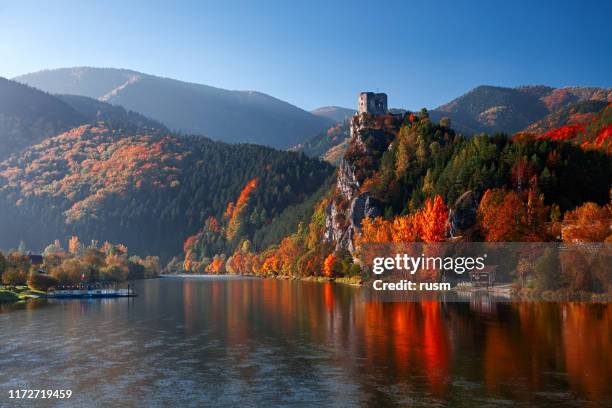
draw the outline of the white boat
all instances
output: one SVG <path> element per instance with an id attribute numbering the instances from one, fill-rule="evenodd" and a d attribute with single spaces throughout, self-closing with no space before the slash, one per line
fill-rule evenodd
<path id="1" fill-rule="evenodd" d="M 108 288 L 100 288 L 68 289 L 53 289 L 47 292 L 46 298 L 102 298 L 125 297 L 135 297 L 136 295 L 132 287 L 120 289 Z"/>

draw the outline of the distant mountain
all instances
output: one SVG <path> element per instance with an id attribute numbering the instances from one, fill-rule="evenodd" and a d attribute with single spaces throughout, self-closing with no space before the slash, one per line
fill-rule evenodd
<path id="1" fill-rule="evenodd" d="M 234 91 L 159 77 L 124 69 L 79 67 L 46 70 L 20 76 L 15 80 L 54 94 L 72 94 L 86 96 L 121 106 L 159 121 L 168 127 L 185 133 L 198 134 L 226 142 L 245 142 L 266 145 L 278 148 L 286 148 L 304 141 L 332 125 L 334 121 L 326 117 L 314 115 L 290 104 L 263 93 L 251 91 Z"/>
<path id="2" fill-rule="evenodd" d="M 100 122 L 95 125 L 83 125 L 30 147 L 0 163 L 0 248 L 14 247 L 23 239 L 33 250 L 40 250 L 55 238 L 64 240 L 71 235 L 78 235 L 84 243 L 92 239 L 124 242 L 136 254 L 155 253 L 167 258 L 182 252 L 184 239 L 200 230 L 206 220 L 214 217 L 220 229 L 231 220 L 231 240 L 219 236 L 211 245 L 217 252 L 232 250 L 245 238 L 257 245 L 254 235 L 265 226 L 267 230 L 287 207 L 301 203 L 314 193 L 333 172 L 333 168 L 324 162 L 308 158 L 304 155 L 248 144 L 231 145 L 200 137 L 183 137 L 160 130 L 139 128 L 134 125 L 120 125 Z M 231 201 L 239 207 L 229 221 L 224 215 Z M 250 184 L 256 184 L 247 197 L 242 197 L 241 191 Z"/>
<path id="3" fill-rule="evenodd" d="M 45 138 L 54 135 L 84 122 L 88 119 L 65 102 L 53 96 L 41 91 L 19 83 L 2 78 L 0 78 L 0 159 L 31 145 L 39 142 Z"/>
<path id="4" fill-rule="evenodd" d="M 0 78 L 0 159 L 5 158 L 10 155 L 50 137 L 82 124 L 91 124 L 101 120 L 113 123 L 129 124 L 137 127 L 165 129 L 163 125 L 140 114 L 126 110 L 122 107 L 113 105 L 86 97 L 73 95 L 53 95 L 14 81 Z"/>
<path id="5" fill-rule="evenodd" d="M 510 134 L 520 131 L 550 114 L 571 104 L 583 101 L 612 101 L 612 89 L 578 87 L 556 88 L 544 86 L 531 86 L 512 88 L 489 86 L 480 86 L 442 106 L 430 111 L 430 117 L 436 121 L 443 117 L 451 118 L 452 127 L 458 131 L 468 135 L 484 132 L 489 133 L 504 132 Z"/>
<path id="6" fill-rule="evenodd" d="M 352 109 L 335 106 L 325 106 L 312 110 L 311 113 L 317 116 L 325 117 L 330 119 L 336 122 L 341 122 L 349 118 L 356 113 L 356 110 Z"/>

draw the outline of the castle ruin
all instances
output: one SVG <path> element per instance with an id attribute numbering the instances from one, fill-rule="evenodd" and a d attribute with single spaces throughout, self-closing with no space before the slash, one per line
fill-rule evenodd
<path id="1" fill-rule="evenodd" d="M 387 96 L 385 93 L 361 92 L 358 98 L 358 113 L 368 113 L 374 115 L 383 115 L 387 113 Z"/>

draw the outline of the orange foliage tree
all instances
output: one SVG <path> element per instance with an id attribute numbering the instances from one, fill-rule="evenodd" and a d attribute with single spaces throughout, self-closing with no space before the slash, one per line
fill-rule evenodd
<path id="1" fill-rule="evenodd" d="M 555 228 L 553 224 L 547 225 L 551 211 L 544 203 L 544 196 L 540 192 L 537 186 L 537 181 L 534 175 L 530 181 L 528 190 L 521 193 L 514 191 L 507 191 L 503 189 L 492 189 L 485 192 L 479 206 L 478 213 L 479 225 L 485 236 L 485 241 L 496 242 L 507 242 L 517 241 L 532 242 L 545 241 L 552 235 Z"/>
<path id="2" fill-rule="evenodd" d="M 562 239 L 566 242 L 597 242 L 612 241 L 612 205 L 601 207 L 592 202 L 588 202 L 571 211 L 566 212 L 564 217 L 562 231 Z"/>
<path id="3" fill-rule="evenodd" d="M 298 258 L 301 254 L 302 250 L 295 237 L 293 236 L 288 236 L 283 239 L 280 244 L 276 252 L 278 258 L 280 263 L 280 270 L 283 275 L 291 275 L 294 271 L 291 269 L 294 264 L 294 260 Z"/>
<path id="4" fill-rule="evenodd" d="M 373 218 L 365 218 L 362 222 L 361 232 L 357 237 L 357 245 L 370 242 L 384 243 L 395 242 L 413 242 L 421 240 L 427 242 L 440 242 L 446 239 L 448 213 L 448 209 L 441 196 L 437 195 L 433 199 L 428 198 L 423 209 L 419 210 L 413 215 L 396 216 L 391 220 L 386 220 L 381 217 Z"/>
<path id="5" fill-rule="evenodd" d="M 409 215 L 399 216 L 394 218 L 390 227 L 391 233 L 391 237 L 393 242 L 413 242 L 418 240 L 419 236 L 419 226 L 416 217 Z"/>
<path id="6" fill-rule="evenodd" d="M 240 229 L 240 221 L 239 217 L 246 207 L 250 195 L 257 185 L 257 177 L 248 182 L 241 192 L 235 204 L 229 203 L 225 213 L 229 218 L 226 233 L 227 240 L 233 240 Z"/>
<path id="7" fill-rule="evenodd" d="M 390 223 L 380 216 L 373 219 L 367 217 L 362 220 L 361 232 L 357 240 L 361 243 L 376 242 L 392 242 L 392 236 L 390 227 Z"/>
<path id="8" fill-rule="evenodd" d="M 486 241 L 495 242 L 518 241 L 521 236 L 521 221 L 524 217 L 525 213 L 522 200 L 515 191 L 506 191 L 502 189 L 489 189 L 484 194 L 481 200 L 478 211 L 478 218 L 481 230 L 484 232 Z"/>
<path id="9" fill-rule="evenodd" d="M 71 254 L 77 254 L 79 250 L 80 246 L 80 244 L 78 236 L 73 236 L 69 239 L 68 244 L 68 249 Z"/>
<path id="10" fill-rule="evenodd" d="M 265 273 L 275 273 L 279 271 L 280 269 L 280 264 L 279 260 L 277 256 L 273 254 L 265 259 L 263 264 L 262 267 L 262 271 Z"/>
<path id="11" fill-rule="evenodd" d="M 419 227 L 420 238 L 426 242 L 439 242 L 444 241 L 446 237 L 448 214 L 448 209 L 441 196 L 437 195 L 433 199 L 429 198 L 426 201 L 424 208 L 418 211 L 415 216 Z"/>
<path id="12" fill-rule="evenodd" d="M 219 256 L 215 256 L 210 264 L 206 266 L 205 271 L 205 272 L 213 274 L 220 274 L 224 272 L 225 270 L 224 265 L 225 267 L 225 262 L 223 258 Z"/>
<path id="13" fill-rule="evenodd" d="M 334 275 L 334 271 L 333 269 L 336 258 L 335 254 L 332 253 L 326 257 L 323 263 L 323 272 L 324 276 L 328 277 L 332 277 Z"/>

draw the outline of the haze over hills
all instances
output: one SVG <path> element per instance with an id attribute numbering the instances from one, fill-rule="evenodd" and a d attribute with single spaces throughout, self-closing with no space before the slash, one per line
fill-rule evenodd
<path id="1" fill-rule="evenodd" d="M 90 123 L 100 120 L 128 123 L 139 126 L 163 128 L 162 125 L 139 114 L 127 111 L 123 108 L 98 101 L 85 97 L 59 95 L 55 96 L 20 83 L 2 78 L 0 78 L 0 159 L 4 158 L 29 146 L 74 127 L 86 123 Z"/>
<path id="2" fill-rule="evenodd" d="M 245 142 L 266 145 L 278 148 L 286 148 L 304 141 L 331 126 L 334 121 L 326 117 L 314 115 L 288 103 L 263 93 L 251 91 L 234 91 L 145 74 L 125 69 L 76 67 L 41 71 L 16 77 L 15 80 L 54 94 L 70 94 L 86 96 L 133 110 L 161 122 L 169 128 L 186 133 L 197 134 L 227 142 Z"/>
<path id="3" fill-rule="evenodd" d="M 87 118 L 90 122 L 100 120 L 108 122 L 112 122 L 129 123 L 138 127 L 146 127 L 160 129 L 166 129 L 166 127 L 159 122 L 151 119 L 139 113 L 123 108 L 122 106 L 114 105 L 88 97 L 76 95 L 63 95 L 59 94 L 54 96 L 67 104 L 79 113 Z"/>
<path id="4" fill-rule="evenodd" d="M 315 115 L 328 118 L 336 122 L 341 122 L 349 118 L 356 113 L 356 110 L 342 107 L 334 106 L 325 106 L 312 110 L 311 113 Z"/>

